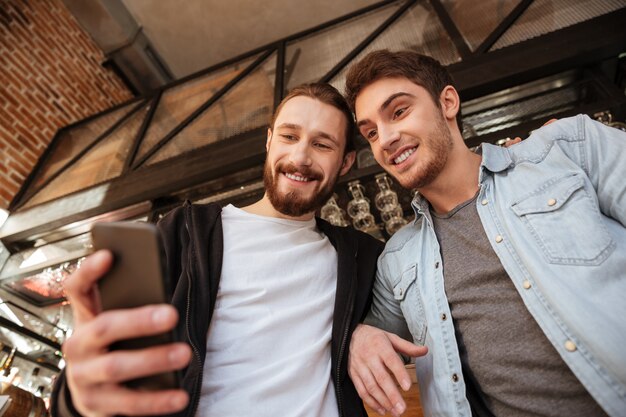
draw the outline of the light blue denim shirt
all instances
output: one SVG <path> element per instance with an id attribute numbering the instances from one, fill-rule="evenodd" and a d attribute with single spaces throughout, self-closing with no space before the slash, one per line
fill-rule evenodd
<path id="1" fill-rule="evenodd" d="M 626 133 L 591 120 L 586 116 L 577 116 L 555 122 L 536 131 L 526 141 L 509 148 L 483 144 L 479 181 L 480 189 L 476 204 L 481 221 L 494 250 L 529 311 L 571 370 L 609 415 L 626 417 Z M 419 194 L 412 203 L 417 218 L 394 235 L 379 258 L 373 305 L 366 322 L 377 326 L 429 347 L 429 355 L 415 360 L 422 404 L 427 416 L 471 416 L 453 324 L 444 288 L 442 261 L 427 202 Z"/>

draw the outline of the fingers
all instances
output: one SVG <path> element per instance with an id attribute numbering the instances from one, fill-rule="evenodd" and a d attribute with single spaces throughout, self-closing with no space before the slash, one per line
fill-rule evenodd
<path id="1" fill-rule="evenodd" d="M 403 340 L 397 336 L 369 326 L 359 325 L 353 334 L 350 346 L 349 365 L 349 373 L 361 398 L 371 407 L 381 412 L 381 407 L 395 415 L 400 415 L 406 410 L 406 406 L 395 380 L 406 390 L 410 389 L 411 381 L 407 371 L 402 361 L 396 352 L 396 349 L 406 354 L 420 356 L 426 353 L 427 349 Z"/>
<path id="2" fill-rule="evenodd" d="M 364 383 L 358 375 L 352 375 L 349 369 L 349 374 L 352 381 L 359 395 L 364 402 L 371 408 L 375 410 L 378 414 L 383 415 L 386 413 L 387 408 L 379 403 L 367 390 Z"/>
<path id="3" fill-rule="evenodd" d="M 118 386 L 111 385 L 106 387 L 98 386 L 84 393 L 79 399 L 73 398 L 75 407 L 83 416 L 136 415 L 152 415 L 171 414 L 180 411 L 188 404 L 189 398 L 187 393 L 183 390 L 137 391 Z"/>
<path id="4" fill-rule="evenodd" d="M 170 330 L 174 327 L 178 319 L 178 314 L 175 308 L 170 305 L 151 305 L 132 309 L 107 311 L 100 314 L 77 330 L 63 345 L 63 351 L 67 359 L 71 360 L 78 359 L 106 351 L 112 343 L 122 340 L 145 336 L 157 335 Z"/>
<path id="5" fill-rule="evenodd" d="M 385 363 L 373 361 L 369 363 L 370 373 L 366 372 L 362 373 L 362 380 L 367 391 L 375 400 L 394 415 L 400 415 L 406 410 L 406 405 L 398 387 L 388 370 Z M 398 360 L 403 368 L 402 361 L 394 354 L 396 359 Z"/>
<path id="6" fill-rule="evenodd" d="M 92 319 L 100 310 L 99 300 L 97 296 L 97 289 L 96 282 L 110 269 L 113 259 L 112 255 L 109 251 L 103 250 L 95 253 L 87 258 L 81 263 L 81 267 L 71 274 L 64 283 L 65 292 L 73 311 L 73 316 L 75 327 L 80 326 L 82 323 Z"/>
<path id="7" fill-rule="evenodd" d="M 507 138 L 503 140 L 498 142 L 498 143 L 507 148 L 522 141 L 521 137 L 516 137 L 513 139 Z"/>
<path id="8" fill-rule="evenodd" d="M 95 357 L 93 360 L 80 362 L 75 364 L 68 364 L 68 372 L 71 378 L 84 386 L 111 383 L 120 383 L 134 379 L 181 369 L 186 366 L 191 358 L 191 348 L 183 342 L 133 351 L 115 351 Z"/>
<path id="9" fill-rule="evenodd" d="M 558 120 L 559 119 L 553 118 L 549 120 L 542 125 L 545 126 L 546 126 Z"/>

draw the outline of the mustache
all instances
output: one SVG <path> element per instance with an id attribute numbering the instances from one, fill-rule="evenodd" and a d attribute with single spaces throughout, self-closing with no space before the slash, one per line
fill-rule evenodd
<path id="1" fill-rule="evenodd" d="M 307 177 L 313 180 L 323 180 L 323 175 L 317 171 L 307 167 L 301 167 L 299 168 L 294 165 L 290 163 L 281 163 L 277 165 L 277 171 L 290 174 L 295 174 L 297 173 Z"/>

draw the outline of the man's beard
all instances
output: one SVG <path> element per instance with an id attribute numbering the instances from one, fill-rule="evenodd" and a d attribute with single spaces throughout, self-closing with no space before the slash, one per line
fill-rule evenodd
<path id="1" fill-rule="evenodd" d="M 401 184 L 404 188 L 411 189 L 420 189 L 430 184 L 439 176 L 446 164 L 453 144 L 453 139 L 448 127 L 442 115 L 438 116 L 436 122 L 436 129 L 430 132 L 423 143 L 420 146 L 428 145 L 431 152 L 430 158 L 422 163 L 419 170 L 413 176 L 406 181 L 402 181 Z"/>
<path id="2" fill-rule="evenodd" d="M 339 173 L 320 189 L 314 191 L 310 197 L 306 198 L 300 196 L 298 191 L 290 191 L 286 193 L 281 193 L 278 189 L 278 177 L 283 173 L 298 173 L 311 179 L 320 180 L 324 177 L 313 171 L 302 168 L 298 169 L 294 166 L 290 164 L 278 164 L 273 174 L 268 160 L 266 160 L 264 170 L 264 183 L 266 193 L 273 207 L 279 212 L 285 215 L 293 217 L 299 217 L 309 213 L 313 212 L 322 207 L 332 194 L 338 177 Z"/>

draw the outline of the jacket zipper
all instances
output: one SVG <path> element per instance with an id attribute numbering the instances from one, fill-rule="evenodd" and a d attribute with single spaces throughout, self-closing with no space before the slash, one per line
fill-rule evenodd
<path id="1" fill-rule="evenodd" d="M 189 343 L 192 349 L 195 358 L 199 365 L 199 376 L 198 381 L 202 381 L 203 371 L 203 367 L 200 358 L 199 350 L 191 338 L 192 333 L 190 327 L 190 312 L 191 296 L 192 282 L 193 282 L 191 274 L 193 248 L 192 238 L 189 227 L 189 213 L 190 207 L 186 207 L 185 212 L 185 225 L 189 238 L 190 251 L 187 260 L 188 263 L 187 268 L 187 274 L 188 286 L 185 319 L 186 328 L 189 336 Z M 198 382 L 195 383 L 194 389 L 191 394 L 192 406 L 190 410 L 191 411 L 190 416 L 195 416 L 199 402 L 199 398 L 198 391 L 199 393 Z"/>
<path id="2" fill-rule="evenodd" d="M 355 291 L 351 290 L 353 286 L 352 279 L 354 277 L 350 277 L 350 294 L 348 309 L 347 313 L 344 319 L 343 327 L 344 331 L 339 351 L 336 373 L 335 388 L 337 396 L 339 415 L 340 417 L 344 416 L 343 392 L 340 384 L 340 380 L 343 358 L 343 354 L 345 350 L 349 331 L 349 324 L 354 308 L 354 301 Z M 358 245 L 354 255 L 355 260 L 357 259 L 358 249 Z"/>

